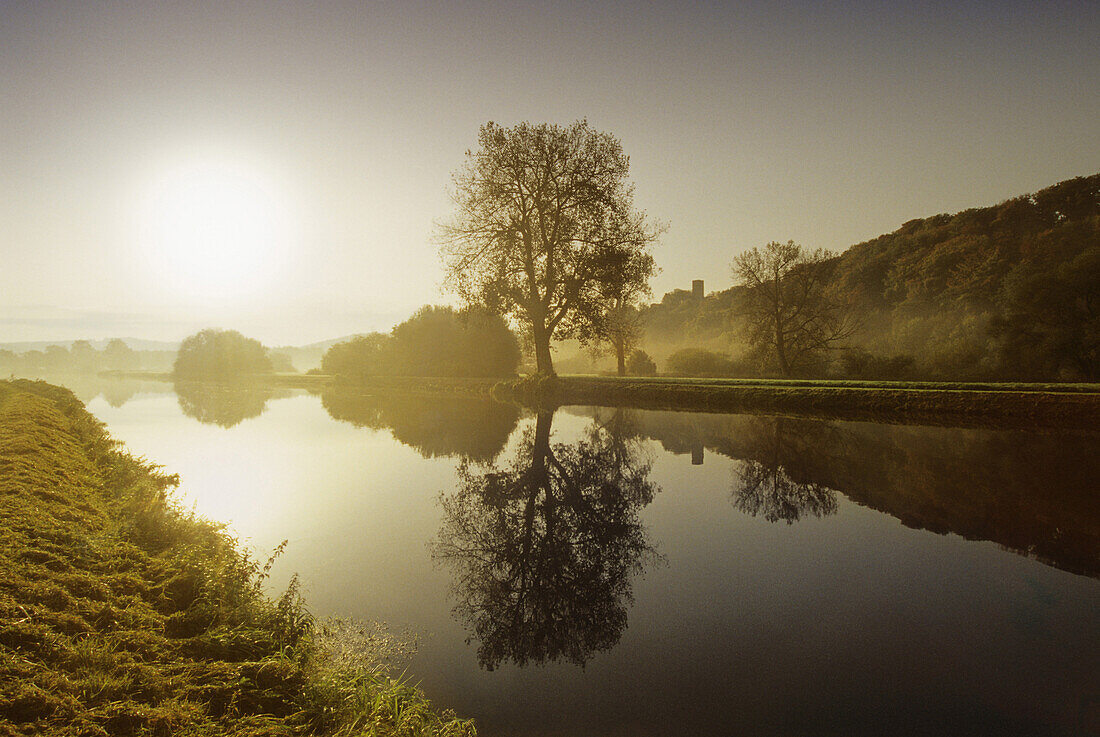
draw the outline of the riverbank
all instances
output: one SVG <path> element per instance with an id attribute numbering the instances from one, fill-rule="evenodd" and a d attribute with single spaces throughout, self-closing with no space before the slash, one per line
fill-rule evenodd
<path id="1" fill-rule="evenodd" d="M 1044 383 L 888 382 L 808 380 L 590 376 L 561 376 L 550 379 L 529 376 L 513 379 L 426 377 L 372 377 L 364 382 L 347 382 L 333 376 L 318 374 L 276 374 L 255 378 L 265 385 L 307 389 L 314 393 L 333 388 L 371 394 L 395 392 L 430 395 L 492 396 L 532 408 L 571 405 L 608 406 L 660 410 L 771 414 L 811 418 L 957 426 L 1034 426 L 1100 428 L 1100 384 Z M 170 373 L 110 373 L 120 378 L 172 381 Z"/>
<path id="2" fill-rule="evenodd" d="M 773 414 L 797 417 L 949 425 L 1007 425 L 1100 428 L 1100 386 L 1075 384 L 972 384 L 920 382 L 854 382 L 600 377 L 565 376 L 554 379 L 531 377 L 500 383 L 494 390 L 494 396 L 530 406 L 594 405 L 659 410 Z"/>
<path id="3" fill-rule="evenodd" d="M 243 381 L 277 387 L 300 388 L 316 392 L 332 387 L 358 389 L 367 392 L 383 392 L 396 391 L 410 393 L 456 394 L 472 396 L 487 396 L 499 379 L 492 378 L 439 377 L 382 376 L 372 377 L 367 382 L 352 382 L 327 374 L 299 374 L 277 373 L 251 376 Z M 112 371 L 99 373 L 102 378 L 173 382 L 177 381 L 170 372 L 153 372 Z M 188 379 L 186 383 L 201 383 Z"/>
<path id="4" fill-rule="evenodd" d="M 0 601 L 0 735 L 134 735 L 138 734 L 241 735 L 340 734 L 472 736 L 473 724 L 432 708 L 420 691 L 388 674 L 385 648 L 357 641 L 356 629 L 313 620 L 294 583 L 275 599 L 263 592 L 269 566 L 242 551 L 222 527 L 179 509 L 171 495 L 178 479 L 123 451 L 69 391 L 40 381 L 0 381 Z"/>

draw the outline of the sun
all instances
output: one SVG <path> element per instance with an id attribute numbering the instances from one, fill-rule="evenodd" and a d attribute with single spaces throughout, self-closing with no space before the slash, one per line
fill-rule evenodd
<path id="1" fill-rule="evenodd" d="M 146 189 L 141 208 L 139 243 L 158 275 L 177 293 L 205 299 L 229 299 L 253 294 L 269 286 L 285 263 L 291 227 L 287 203 L 272 180 L 255 167 L 227 159 L 192 158 L 165 167 L 154 176 Z"/>

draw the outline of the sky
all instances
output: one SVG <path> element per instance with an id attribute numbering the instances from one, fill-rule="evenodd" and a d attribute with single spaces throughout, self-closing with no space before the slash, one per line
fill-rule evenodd
<path id="1" fill-rule="evenodd" d="M 654 298 L 702 277 L 709 292 L 731 286 L 730 261 L 740 251 L 778 239 L 837 251 L 895 229 L 912 218 L 990 205 L 1100 168 L 1100 2 L 745 3 L 595 2 L 44 3 L 0 1 L 0 342 L 120 336 L 176 341 L 203 327 L 235 328 L 270 345 L 303 344 L 392 326 L 426 303 L 450 303 L 433 234 L 452 212 L 449 185 L 483 123 L 569 123 L 580 118 L 620 139 L 629 157 L 636 205 L 669 228 L 652 251 L 661 272 L 652 282 Z"/>

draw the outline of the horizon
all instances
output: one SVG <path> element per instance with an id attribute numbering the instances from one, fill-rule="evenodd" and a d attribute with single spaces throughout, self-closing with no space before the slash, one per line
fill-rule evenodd
<path id="1" fill-rule="evenodd" d="M 619 139 L 630 161 L 637 206 L 670 228 L 652 250 L 658 267 L 651 302 L 702 277 L 710 293 L 732 285 L 729 264 L 739 252 L 776 239 L 839 251 L 895 230 L 908 220 L 987 206 L 1100 170 L 1100 89 L 1086 81 L 1100 76 L 1093 40 L 1100 34 L 1100 7 L 1087 3 L 882 7 L 864 2 L 824 8 L 815 5 L 661 6 L 476 3 L 451 7 L 332 4 L 135 7 L 115 3 L 63 6 L 6 2 L 0 32 L 0 98 L 9 114 L 0 123 L 0 159 L 8 173 L 0 190 L 5 268 L 0 274 L 0 344 L 125 337 L 172 342 L 207 326 L 234 328 L 271 346 L 299 346 L 392 327 L 424 304 L 455 304 L 454 296 L 442 292 L 435 224 L 451 216 L 450 179 L 485 122 L 588 122 Z"/>

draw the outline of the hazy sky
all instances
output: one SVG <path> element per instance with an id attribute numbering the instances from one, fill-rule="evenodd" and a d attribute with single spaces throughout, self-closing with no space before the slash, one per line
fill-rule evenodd
<path id="1" fill-rule="evenodd" d="M 619 137 L 631 159 L 637 204 L 670 228 L 653 252 L 662 271 L 654 283 L 655 296 L 703 277 L 708 291 L 730 286 L 729 261 L 740 250 L 778 239 L 838 250 L 894 229 L 910 218 L 983 206 L 1100 168 L 1100 2 L 787 3 L 212 3 L 0 2 L 0 341 L 122 336 L 175 340 L 205 326 L 235 327 L 270 344 L 303 343 L 388 326 L 424 303 L 445 301 L 432 223 L 449 216 L 449 180 L 484 122 L 569 122 L 582 117 Z M 205 212 L 204 225 L 190 222 L 190 212 Z"/>

